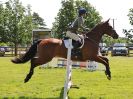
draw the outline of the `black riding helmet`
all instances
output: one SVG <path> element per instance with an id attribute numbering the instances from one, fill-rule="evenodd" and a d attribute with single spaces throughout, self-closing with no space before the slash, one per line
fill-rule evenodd
<path id="1" fill-rule="evenodd" d="M 78 12 L 79 14 L 80 15 L 88 13 L 87 12 L 85 8 L 80 8 Z"/>

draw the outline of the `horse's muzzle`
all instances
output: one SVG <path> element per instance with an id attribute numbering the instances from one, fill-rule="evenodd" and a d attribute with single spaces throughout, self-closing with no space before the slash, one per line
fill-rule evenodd
<path id="1" fill-rule="evenodd" d="M 118 34 L 114 34 L 113 37 L 113 39 L 118 39 L 119 35 Z"/>

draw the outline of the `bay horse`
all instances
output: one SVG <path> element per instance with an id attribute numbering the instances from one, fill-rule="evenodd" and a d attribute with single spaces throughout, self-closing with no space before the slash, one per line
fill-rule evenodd
<path id="1" fill-rule="evenodd" d="M 11 59 L 12 62 L 16 64 L 19 64 L 28 62 L 29 60 L 33 61 L 31 62 L 31 66 L 29 72 L 26 77 L 24 81 L 24 82 L 28 82 L 29 80 L 32 76 L 34 72 L 34 68 L 40 65 L 45 64 L 51 61 L 54 57 L 58 57 L 67 58 L 67 49 L 64 44 L 63 40 L 59 39 L 51 38 L 47 39 L 45 39 L 39 40 L 30 47 L 30 49 L 26 52 L 24 56 L 20 57 L 16 57 L 13 59 Z M 105 74 L 110 81 L 111 77 L 111 74 L 109 65 L 109 61 L 106 57 L 98 55 L 99 48 L 99 44 L 103 35 L 106 34 L 110 36 L 114 39 L 117 39 L 118 37 L 118 35 L 111 25 L 109 24 L 109 20 L 100 23 L 95 26 L 92 30 L 87 33 L 86 34 L 87 38 L 84 39 L 85 42 L 83 47 L 81 49 L 82 57 L 73 57 L 72 55 L 71 59 L 74 61 L 86 61 L 90 60 L 98 62 L 103 64 L 104 66 L 105 64 L 106 71 L 105 69 Z M 34 58 L 37 53 L 38 58 Z"/>

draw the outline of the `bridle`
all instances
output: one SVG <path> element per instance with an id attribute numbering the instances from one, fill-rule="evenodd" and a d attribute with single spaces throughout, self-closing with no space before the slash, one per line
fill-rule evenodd
<path id="1" fill-rule="evenodd" d="M 96 45 L 94 46 L 99 46 L 99 42 L 97 42 L 91 38 L 87 36 L 85 35 L 87 34 L 83 34 L 86 36 L 84 36 L 86 40 L 87 39 L 91 41 Z M 113 34 L 112 32 L 110 36 L 113 37 L 114 37 L 114 35 L 115 30 L 113 28 L 112 31 L 114 31 Z M 90 32 L 95 32 L 93 31 L 92 31 Z M 89 33 L 89 32 L 88 31 L 88 33 Z M 99 34 L 99 33 L 98 32 L 98 34 Z"/>

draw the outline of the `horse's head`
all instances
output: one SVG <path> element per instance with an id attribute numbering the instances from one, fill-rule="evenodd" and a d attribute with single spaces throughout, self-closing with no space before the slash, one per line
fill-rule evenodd
<path id="1" fill-rule="evenodd" d="M 113 28 L 109 23 L 109 18 L 108 20 L 102 23 L 102 29 L 104 30 L 102 30 L 104 34 L 106 34 L 110 36 L 115 39 L 118 39 L 119 36 Z"/>

